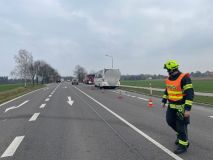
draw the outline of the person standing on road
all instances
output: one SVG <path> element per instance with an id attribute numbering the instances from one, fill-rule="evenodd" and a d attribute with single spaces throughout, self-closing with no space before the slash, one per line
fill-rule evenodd
<path id="1" fill-rule="evenodd" d="M 164 67 L 167 71 L 169 75 L 169 77 L 165 80 L 166 86 L 162 101 L 162 106 L 164 107 L 168 100 L 168 106 L 166 114 L 166 120 L 169 126 L 176 132 L 177 136 L 175 143 L 177 145 L 177 149 L 173 152 L 176 154 L 180 154 L 186 152 L 189 145 L 188 139 L 187 126 L 190 122 L 190 111 L 191 109 L 194 96 L 194 92 L 190 76 L 188 73 L 181 73 L 178 68 L 180 68 L 179 67 L 178 63 L 174 60 L 169 60 L 169 61 L 165 63 Z"/>

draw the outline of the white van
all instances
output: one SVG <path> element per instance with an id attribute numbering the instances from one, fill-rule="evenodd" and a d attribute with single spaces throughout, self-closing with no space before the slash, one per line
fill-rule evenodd
<path id="1" fill-rule="evenodd" d="M 95 74 L 94 83 L 96 87 L 105 88 L 115 88 L 119 86 L 120 86 L 120 78 L 121 74 L 119 70 L 120 69 L 105 69 L 100 71 Z"/>

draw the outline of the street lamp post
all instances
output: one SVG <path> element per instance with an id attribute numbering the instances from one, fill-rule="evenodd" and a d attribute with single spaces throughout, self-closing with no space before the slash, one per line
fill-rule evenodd
<path id="1" fill-rule="evenodd" d="M 113 56 L 108 55 L 104 55 L 111 58 L 112 58 L 112 69 L 113 67 Z"/>

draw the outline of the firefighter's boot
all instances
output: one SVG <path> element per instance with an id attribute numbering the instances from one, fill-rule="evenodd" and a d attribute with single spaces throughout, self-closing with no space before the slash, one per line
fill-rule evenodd
<path id="1" fill-rule="evenodd" d="M 177 149 L 173 152 L 176 154 L 181 154 L 187 152 L 187 146 L 179 145 L 178 145 Z"/>

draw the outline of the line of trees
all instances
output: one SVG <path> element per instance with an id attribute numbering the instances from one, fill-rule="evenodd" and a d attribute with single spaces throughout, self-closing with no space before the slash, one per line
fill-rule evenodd
<path id="1" fill-rule="evenodd" d="M 121 80 L 142 80 L 151 79 L 149 78 L 154 79 L 164 79 L 168 76 L 160 75 L 161 74 L 157 75 L 143 74 L 139 74 L 141 75 L 123 75 L 121 76 Z M 213 77 L 213 72 L 207 71 L 203 73 L 199 71 L 195 71 L 197 72 L 191 72 L 190 74 L 192 78 L 210 79 L 212 79 Z"/>
<path id="2" fill-rule="evenodd" d="M 143 74 L 139 74 L 141 75 L 123 75 L 121 76 L 121 80 L 142 80 L 151 79 L 149 78 L 154 79 L 164 79 L 167 77 L 163 75 L 158 74 L 160 75 Z"/>
<path id="3" fill-rule="evenodd" d="M 9 79 L 8 76 L 0 76 L 0 84 L 10 84 L 21 83 L 25 80 L 21 79 Z"/>
<path id="4" fill-rule="evenodd" d="M 28 79 L 34 85 L 36 81 L 37 85 L 39 82 L 44 83 L 54 82 L 55 81 L 60 78 L 60 76 L 57 70 L 55 69 L 50 65 L 44 61 L 42 60 L 38 60 L 34 61 L 32 54 L 28 51 L 24 49 L 20 49 L 22 50 L 19 50 L 18 54 L 14 56 L 14 59 L 16 63 L 16 67 L 15 68 L 11 73 L 11 75 L 15 77 L 20 79 L 24 79 L 25 84 L 25 88 L 27 84 Z"/>

